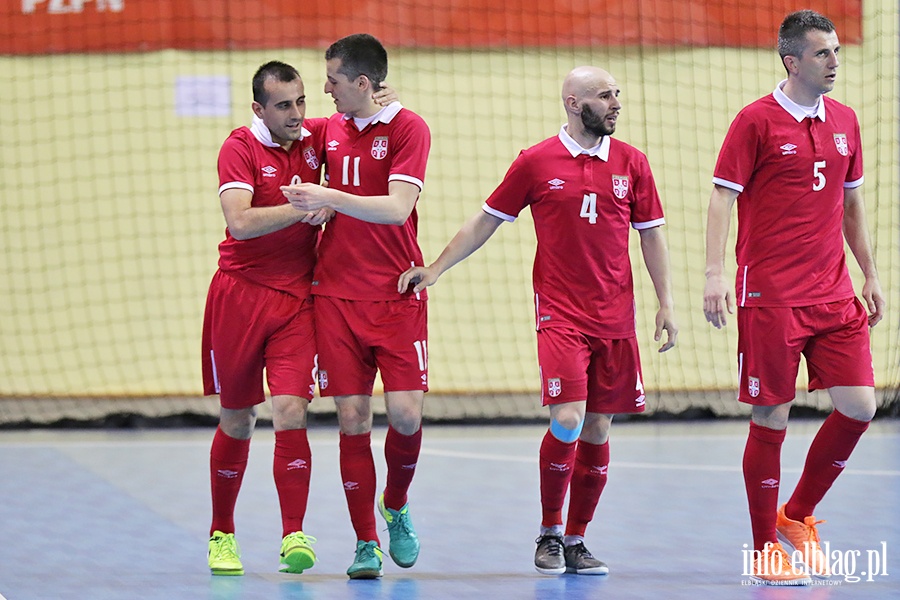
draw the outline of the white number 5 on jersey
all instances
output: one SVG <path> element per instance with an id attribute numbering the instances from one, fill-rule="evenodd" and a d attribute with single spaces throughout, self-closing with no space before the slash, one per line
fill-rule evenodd
<path id="1" fill-rule="evenodd" d="M 826 183 L 826 179 L 824 173 L 820 170 L 825 168 L 826 164 L 826 161 L 815 161 L 814 164 L 814 180 L 812 188 L 813 191 L 820 191 L 825 187 Z"/>

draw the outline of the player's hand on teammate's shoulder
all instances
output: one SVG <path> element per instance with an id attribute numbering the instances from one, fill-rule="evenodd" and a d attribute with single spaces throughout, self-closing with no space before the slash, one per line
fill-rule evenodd
<path id="1" fill-rule="evenodd" d="M 398 293 L 405 293 L 408 289 L 410 285 L 413 285 L 412 292 L 417 294 L 427 287 L 433 285 L 437 280 L 439 276 L 432 267 L 417 266 L 409 269 L 400 275 L 398 282 Z"/>
<path id="2" fill-rule="evenodd" d="M 382 81 L 381 89 L 373 93 L 372 98 L 378 105 L 383 107 L 388 105 L 395 101 L 399 101 L 399 97 L 394 89 Z"/>

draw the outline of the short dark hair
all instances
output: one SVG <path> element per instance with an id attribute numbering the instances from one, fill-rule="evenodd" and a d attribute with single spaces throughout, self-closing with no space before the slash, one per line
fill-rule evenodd
<path id="1" fill-rule="evenodd" d="M 382 82 L 387 78 L 388 64 L 387 52 L 381 43 L 372 35 L 361 33 L 347 36 L 336 41 L 326 50 L 325 59 L 330 60 L 336 58 L 341 59 L 341 67 L 338 71 L 352 81 L 364 74 L 372 83 L 374 91 L 380 89 Z"/>
<path id="2" fill-rule="evenodd" d="M 790 14 L 784 19 L 779 29 L 778 40 L 778 51 L 782 60 L 787 56 L 801 57 L 806 41 L 806 36 L 809 31 L 817 30 L 829 33 L 835 31 L 834 23 L 823 15 L 811 10 L 802 10 Z"/>
<path id="3" fill-rule="evenodd" d="M 265 89 L 265 83 L 267 79 L 271 78 L 281 82 L 288 83 L 300 78 L 299 72 L 292 66 L 283 62 L 277 61 L 270 61 L 260 66 L 257 70 L 252 81 L 253 100 L 264 106 L 265 106 L 268 100 L 268 94 Z"/>

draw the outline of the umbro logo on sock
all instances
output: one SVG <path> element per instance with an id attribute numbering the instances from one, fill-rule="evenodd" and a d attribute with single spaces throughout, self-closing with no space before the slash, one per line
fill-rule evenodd
<path id="1" fill-rule="evenodd" d="M 344 490 L 350 491 L 355 490 L 359 488 L 359 486 L 358 482 L 352 481 L 345 481 L 342 486 L 346 489 Z"/>
<path id="2" fill-rule="evenodd" d="M 766 489 L 771 489 L 779 487 L 779 480 L 773 478 L 769 478 L 761 481 L 761 488 Z"/>
<path id="3" fill-rule="evenodd" d="M 287 470 L 306 469 L 308 468 L 307 463 L 305 460 L 299 458 L 287 464 Z"/>
<path id="4" fill-rule="evenodd" d="M 219 476 L 227 479 L 233 479 L 239 477 L 239 472 L 237 471 L 226 469 L 220 469 L 216 472 Z"/>

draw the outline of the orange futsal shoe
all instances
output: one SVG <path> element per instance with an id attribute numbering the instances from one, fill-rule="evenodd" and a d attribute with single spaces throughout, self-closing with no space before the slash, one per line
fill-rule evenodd
<path id="1" fill-rule="evenodd" d="M 830 577 L 831 573 L 826 555 L 821 549 L 820 540 L 816 526 L 826 521 L 816 521 L 814 516 L 806 516 L 802 522 L 789 519 L 785 514 L 785 503 L 777 510 L 776 530 L 778 539 L 800 553 L 810 573 L 816 577 L 825 578 Z"/>
<path id="2" fill-rule="evenodd" d="M 793 566 L 789 557 L 780 543 L 770 543 L 766 544 L 762 551 L 754 551 L 754 558 L 751 569 L 750 579 L 758 583 L 767 585 L 790 586 L 801 586 L 811 584 L 811 580 L 805 572 Z"/>

